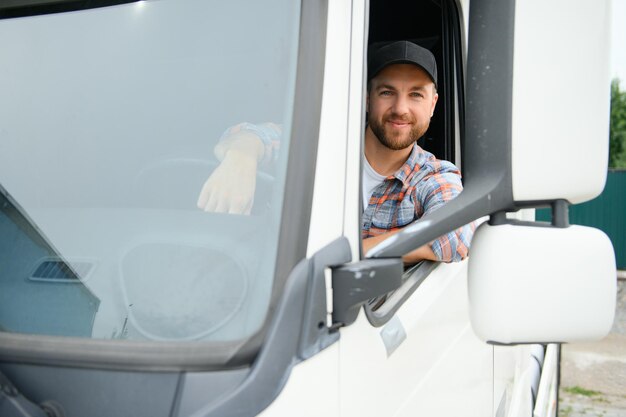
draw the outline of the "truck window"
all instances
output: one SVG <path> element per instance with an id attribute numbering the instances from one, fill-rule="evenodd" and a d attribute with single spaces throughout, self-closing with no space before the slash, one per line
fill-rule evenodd
<path id="1" fill-rule="evenodd" d="M 369 43 L 405 39 L 410 40 L 430 50 L 435 55 L 438 71 L 438 90 L 439 98 L 428 131 L 417 143 L 424 149 L 432 153 L 439 159 L 451 161 L 462 169 L 460 157 L 463 138 L 464 107 L 460 16 L 455 1 L 442 0 L 433 2 L 417 2 L 406 4 L 401 13 L 386 1 L 370 1 L 369 36 Z M 439 263 L 429 261 L 424 261 L 406 268 L 404 276 L 405 284 L 394 293 L 371 300 L 365 308 L 368 318 L 373 325 L 381 325 L 390 319 L 403 302 L 410 296 Z"/>

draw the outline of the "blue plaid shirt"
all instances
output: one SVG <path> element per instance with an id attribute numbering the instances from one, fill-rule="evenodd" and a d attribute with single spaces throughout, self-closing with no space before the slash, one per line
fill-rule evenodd
<path id="1" fill-rule="evenodd" d="M 374 237 L 380 234 L 405 227 L 422 216 L 437 209 L 460 194 L 462 187 L 460 171 L 450 162 L 436 159 L 433 155 L 415 144 L 409 157 L 403 166 L 392 175 L 386 178 L 374 191 L 362 216 L 362 238 Z M 431 247 L 436 256 L 443 262 L 460 261 L 466 257 L 476 224 L 470 223 L 431 242 Z"/>

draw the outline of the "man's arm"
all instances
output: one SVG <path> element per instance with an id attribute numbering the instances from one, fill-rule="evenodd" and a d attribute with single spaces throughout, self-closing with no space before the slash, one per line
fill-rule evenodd
<path id="1" fill-rule="evenodd" d="M 264 145 L 259 137 L 248 131 L 240 131 L 219 142 L 213 151 L 220 163 L 211 174 L 204 184 L 198 197 L 197 206 L 205 211 L 236 214 L 249 214 L 251 210 L 256 186 L 256 177 L 258 165 L 264 155 Z"/>
<path id="2" fill-rule="evenodd" d="M 272 123 L 265 123 L 257 125 L 249 123 L 241 123 L 227 129 L 222 136 L 214 149 L 214 153 L 220 164 L 211 174 L 204 184 L 198 197 L 197 207 L 206 211 L 235 214 L 250 214 L 252 208 L 256 185 L 257 170 L 260 164 L 268 165 L 270 160 L 277 156 L 282 130 L 282 126 Z"/>
<path id="3" fill-rule="evenodd" d="M 426 186 L 422 188 L 422 193 L 415 198 L 422 202 L 424 210 L 423 216 L 438 209 L 459 195 L 463 189 L 460 174 L 453 165 L 448 162 L 444 161 L 455 169 L 444 172 L 437 173 L 428 178 Z M 440 261 L 447 262 L 457 262 L 463 260 L 468 256 L 470 243 L 475 229 L 475 223 L 473 222 L 447 233 L 430 243 L 430 247 Z"/>
<path id="4" fill-rule="evenodd" d="M 430 244 L 426 244 L 403 256 L 402 259 L 405 264 L 414 264 L 423 260 L 429 260 L 438 261 L 440 260 L 431 248 Z M 403 229 L 398 229 L 378 235 L 374 237 L 367 238 L 362 241 L 363 251 L 366 255 L 368 251 L 375 246 L 393 235 L 401 231 Z"/>
<path id="5" fill-rule="evenodd" d="M 405 264 L 412 264 L 424 260 L 428 260 L 448 262 L 461 261 L 467 257 L 472 236 L 475 229 L 474 222 L 450 232 L 402 257 Z M 459 172 L 455 170 L 432 175 L 420 188 L 421 193 L 417 193 L 415 197 L 421 204 L 424 209 L 422 216 L 438 209 L 459 195 L 462 190 L 462 186 Z M 364 254 L 376 245 L 403 229 L 399 228 L 367 239 L 362 240 Z"/>

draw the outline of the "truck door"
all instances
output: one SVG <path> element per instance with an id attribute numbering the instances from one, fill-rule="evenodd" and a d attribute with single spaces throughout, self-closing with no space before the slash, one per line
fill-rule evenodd
<path id="1" fill-rule="evenodd" d="M 340 415 L 389 416 L 431 415 L 436 416 L 486 416 L 492 413 L 492 348 L 476 338 L 469 323 L 466 282 L 466 262 L 447 264 L 426 261 L 406 270 L 401 287 L 386 296 L 373 299 L 367 304 L 353 325 L 341 330 L 340 349 Z M 437 58 L 439 101 L 428 132 L 419 144 L 439 157 L 460 163 L 463 115 L 462 11 L 454 1 L 404 3 L 401 10 L 388 2 L 371 1 L 369 5 L 369 28 L 353 30 L 353 38 L 362 39 L 366 34 L 370 44 L 380 41 L 411 39 L 432 51 Z M 353 196 L 355 201 L 349 206 L 355 213 L 361 209 L 357 190 L 348 190 L 348 196 Z M 354 8 L 364 7 L 360 2 L 354 2 Z M 363 136 L 350 138 L 361 141 Z M 359 153 L 356 148 L 348 153 Z"/>

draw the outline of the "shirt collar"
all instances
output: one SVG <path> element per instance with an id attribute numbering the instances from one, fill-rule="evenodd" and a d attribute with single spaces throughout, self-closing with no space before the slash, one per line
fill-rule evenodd
<path id="1" fill-rule="evenodd" d="M 396 171 L 393 175 L 388 177 L 388 179 L 396 178 L 404 184 L 410 179 L 413 172 L 417 171 L 422 167 L 419 163 L 423 157 L 424 152 L 421 147 L 414 143 L 411 153 L 406 161 L 401 168 Z"/>

